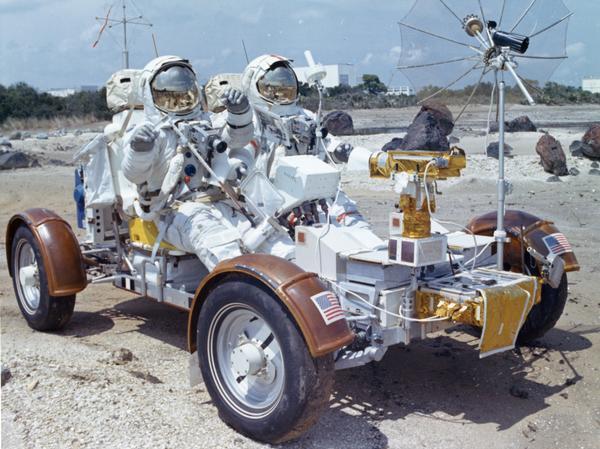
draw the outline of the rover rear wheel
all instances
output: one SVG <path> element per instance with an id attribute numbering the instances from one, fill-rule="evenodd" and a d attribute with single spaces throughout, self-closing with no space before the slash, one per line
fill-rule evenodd
<path id="1" fill-rule="evenodd" d="M 75 295 L 60 297 L 54 297 L 49 294 L 46 272 L 38 243 L 28 226 L 21 226 L 14 234 L 12 245 L 11 260 L 13 276 L 13 285 L 19 307 L 29 326 L 34 329 L 41 331 L 57 330 L 65 326 L 72 316 L 75 303 Z"/>
<path id="2" fill-rule="evenodd" d="M 207 389 L 220 413 L 221 418 L 236 430 L 252 438 L 269 443 L 279 443 L 297 437 L 316 421 L 321 411 L 328 403 L 333 382 L 334 368 L 332 355 L 316 358 L 311 357 L 303 338 L 289 314 L 271 292 L 257 283 L 243 278 L 228 278 L 209 293 L 200 312 L 197 331 L 197 343 L 200 366 Z"/>
<path id="3" fill-rule="evenodd" d="M 536 339 L 540 338 L 547 332 L 554 327 L 556 323 L 562 314 L 568 297 L 568 287 L 567 276 L 565 272 L 562 277 L 560 284 L 556 289 L 547 284 L 542 284 L 541 301 L 532 308 L 527 317 L 519 333 L 517 340 L 518 344 L 528 344 Z"/>

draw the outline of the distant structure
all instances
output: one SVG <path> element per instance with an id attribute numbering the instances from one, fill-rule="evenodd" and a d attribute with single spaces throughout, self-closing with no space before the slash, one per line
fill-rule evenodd
<path id="1" fill-rule="evenodd" d="M 389 87 L 386 93 L 384 94 L 387 96 L 410 96 L 415 95 L 415 92 L 413 88 L 409 86 L 402 86 L 398 87 Z"/>
<path id="2" fill-rule="evenodd" d="M 353 87 L 357 85 L 355 68 L 353 64 L 334 64 L 330 65 L 323 65 L 323 66 L 327 72 L 327 76 L 322 80 L 323 86 L 327 88 L 336 87 L 341 85 Z M 293 67 L 299 82 L 305 83 L 307 82 L 306 73 L 309 68 L 307 67 Z"/>
<path id="3" fill-rule="evenodd" d="M 586 78 L 582 80 L 582 90 L 591 92 L 592 93 L 600 93 L 600 78 Z"/>
<path id="4" fill-rule="evenodd" d="M 63 98 L 74 94 L 78 92 L 94 92 L 99 90 L 99 87 L 95 85 L 83 85 L 76 88 L 53 88 L 47 90 L 44 92 L 52 96 L 59 97 Z"/>

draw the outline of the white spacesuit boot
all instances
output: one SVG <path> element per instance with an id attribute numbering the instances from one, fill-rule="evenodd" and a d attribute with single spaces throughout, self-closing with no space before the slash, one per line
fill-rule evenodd
<path id="1" fill-rule="evenodd" d="M 322 129 L 317 129 L 316 115 L 298 105 L 298 82 L 289 59 L 275 55 L 263 55 L 251 61 L 244 71 L 241 79 L 242 89 L 255 109 L 254 127 L 255 139 L 261 146 L 255 165 L 272 179 L 282 158 L 297 155 L 313 155 L 326 162 L 339 163 L 346 163 L 353 146 L 339 140 Z M 341 226 L 355 226 L 367 228 L 371 227 L 359 212 L 355 202 L 340 190 L 335 198 L 325 198 L 329 207 L 330 223 Z M 316 138 L 319 133 L 322 137 Z"/>
<path id="2" fill-rule="evenodd" d="M 173 56 L 155 58 L 144 68 L 140 80 L 141 97 L 144 103 L 145 122 L 131 130 L 126 134 L 122 170 L 125 177 L 137 186 L 138 196 L 136 211 L 139 217 L 156 222 L 166 241 L 184 251 L 196 254 L 210 271 L 220 261 L 242 254 L 243 237 L 238 228 L 245 218 L 235 211 L 223 199 L 211 202 L 179 201 L 170 206 L 186 189 L 183 179 L 183 155 L 178 149 L 180 143 L 178 135 L 166 120 L 212 122 L 212 116 L 201 111 L 200 93 L 193 70 L 186 60 Z M 232 90 L 221 100 L 226 109 L 221 138 L 228 143 L 230 150 L 241 150 L 253 137 L 252 113 L 247 99 L 240 91 Z"/>

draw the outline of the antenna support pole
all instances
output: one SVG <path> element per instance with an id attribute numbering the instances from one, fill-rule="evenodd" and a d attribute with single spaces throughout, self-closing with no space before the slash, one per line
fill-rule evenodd
<path id="1" fill-rule="evenodd" d="M 505 117 L 505 83 L 503 78 L 499 83 L 499 100 L 498 104 L 499 110 L 499 146 L 498 150 L 499 172 L 497 184 L 497 225 L 494 235 L 497 245 L 497 270 L 504 270 L 504 245 L 507 235 L 505 230 L 504 221 L 505 206 L 506 184 L 504 177 L 504 157 Z"/>
<path id="2" fill-rule="evenodd" d="M 123 65 L 125 69 L 129 69 L 129 54 L 127 46 L 127 26 L 126 7 L 125 0 L 122 4 L 123 13 L 123 17 L 122 21 L 123 25 Z"/>

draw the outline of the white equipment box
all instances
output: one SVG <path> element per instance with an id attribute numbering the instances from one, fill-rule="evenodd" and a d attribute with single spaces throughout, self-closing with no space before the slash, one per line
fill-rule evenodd
<path id="1" fill-rule="evenodd" d="M 289 156 L 281 158 L 277 167 L 274 182 L 276 188 L 284 197 L 286 201 L 281 210 L 288 210 L 301 204 L 308 201 L 335 197 L 340 180 L 340 172 L 334 167 L 311 155 L 299 155 L 297 156 Z"/>
<path id="2" fill-rule="evenodd" d="M 432 265 L 443 262 L 447 260 L 447 239 L 445 235 L 435 234 L 428 238 L 416 239 L 401 237 L 391 237 L 388 243 L 388 256 L 391 261 L 403 265 L 414 267 L 418 267 Z"/>

